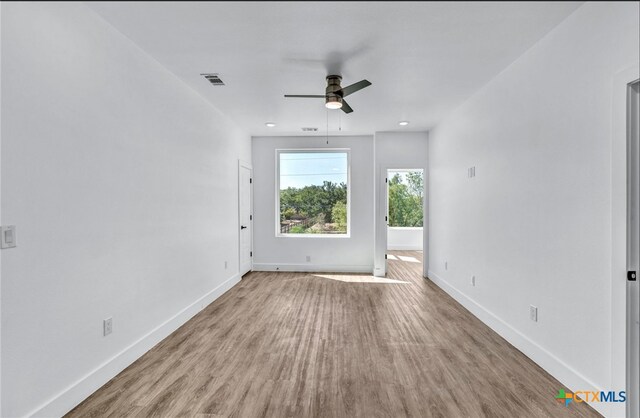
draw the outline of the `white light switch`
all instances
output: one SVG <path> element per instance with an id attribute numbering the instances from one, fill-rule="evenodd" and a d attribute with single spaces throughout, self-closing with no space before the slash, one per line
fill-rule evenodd
<path id="1" fill-rule="evenodd" d="M 7 226 L 3 226 L 1 229 L 1 249 L 16 247 L 16 234 L 14 225 Z"/>

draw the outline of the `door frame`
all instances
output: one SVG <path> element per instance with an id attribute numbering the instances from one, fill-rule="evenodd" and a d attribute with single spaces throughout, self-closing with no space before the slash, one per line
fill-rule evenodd
<path id="1" fill-rule="evenodd" d="M 251 180 L 249 188 L 250 192 L 250 196 L 249 211 L 251 216 L 250 225 L 250 251 L 253 252 L 254 235 L 253 210 L 253 204 L 254 200 L 253 191 L 253 168 L 251 164 L 239 159 L 238 162 L 238 227 L 238 272 L 241 276 L 247 273 L 241 273 L 242 264 L 241 231 L 242 220 L 241 215 L 242 208 L 241 201 L 241 170 L 244 168 L 250 170 L 250 178 Z M 253 256 L 250 257 L 251 266 L 249 272 L 253 270 Z"/>
<path id="2" fill-rule="evenodd" d="M 627 84 L 626 118 L 627 156 L 627 241 L 626 270 L 638 273 L 640 269 L 639 239 L 640 229 L 639 218 L 639 177 L 640 167 L 639 152 L 640 142 L 638 138 L 637 126 L 631 126 L 629 116 L 631 109 L 637 116 L 638 104 L 632 105 L 631 100 L 636 100 L 637 91 L 640 90 L 640 78 Z M 626 385 L 628 403 L 626 412 L 628 417 L 634 417 L 640 415 L 640 335 L 639 318 L 640 300 L 638 296 L 638 282 L 627 280 L 626 287 Z"/>
<path id="3" fill-rule="evenodd" d="M 376 196 L 378 196 L 376 204 L 378 210 L 375 210 L 374 229 L 375 238 L 374 241 L 374 268 L 373 275 L 377 277 L 386 277 L 387 267 L 386 253 L 387 249 L 387 221 L 384 216 L 388 216 L 387 211 L 387 205 L 388 199 L 387 195 L 388 191 L 386 179 L 388 170 L 386 166 L 380 167 L 376 177 L 377 181 L 375 181 L 377 188 Z"/>
<path id="4" fill-rule="evenodd" d="M 427 277 L 429 262 L 429 242 L 428 193 L 429 189 L 428 184 L 429 174 L 428 167 L 398 168 L 398 164 L 386 165 L 379 167 L 376 177 L 376 208 L 374 220 L 374 232 L 375 236 L 374 243 L 374 269 L 373 276 L 382 277 L 386 276 L 387 268 L 387 261 L 385 257 L 387 250 L 387 233 L 388 221 L 384 219 L 388 214 L 388 184 L 387 182 L 389 170 L 421 170 L 423 174 L 423 259 L 422 263 L 423 269 L 422 277 Z"/>
<path id="5" fill-rule="evenodd" d="M 611 237 L 610 318 L 610 329 L 609 364 L 610 368 L 609 379 L 609 389 L 618 391 L 627 389 L 627 277 L 627 234 L 628 230 L 627 211 L 627 156 L 627 103 L 628 85 L 638 79 L 640 67 L 636 62 L 612 76 L 611 117 Z M 630 403 L 628 397 L 626 402 L 607 405 L 609 409 L 608 414 L 614 416 L 623 416 L 630 413 L 629 408 Z"/>

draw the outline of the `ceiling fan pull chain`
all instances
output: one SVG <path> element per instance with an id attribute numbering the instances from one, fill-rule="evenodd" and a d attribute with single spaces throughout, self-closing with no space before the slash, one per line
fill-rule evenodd
<path id="1" fill-rule="evenodd" d="M 329 142 L 329 137 L 328 133 L 329 123 L 329 112 L 330 111 L 326 110 L 326 143 L 328 146 Z"/>

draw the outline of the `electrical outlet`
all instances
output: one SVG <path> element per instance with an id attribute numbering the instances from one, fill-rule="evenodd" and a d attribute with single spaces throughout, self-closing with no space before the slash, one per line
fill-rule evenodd
<path id="1" fill-rule="evenodd" d="M 15 225 L 4 226 L 0 227 L 1 234 L 0 241 L 2 249 L 16 247 L 16 236 Z"/>
<path id="2" fill-rule="evenodd" d="M 530 319 L 535 322 L 539 321 L 538 320 L 538 308 L 532 305 L 530 305 Z"/>
<path id="3" fill-rule="evenodd" d="M 112 333 L 112 318 L 108 318 L 103 321 L 103 336 L 106 336 Z"/>
<path id="4" fill-rule="evenodd" d="M 311 261 L 311 256 L 307 255 L 306 257 L 306 261 L 309 262 Z"/>
<path id="5" fill-rule="evenodd" d="M 471 276 L 471 286 L 475 287 L 476 285 L 476 278 L 475 276 Z"/>
<path id="6" fill-rule="evenodd" d="M 445 270 L 448 270 L 448 263 L 446 260 L 444 264 Z"/>

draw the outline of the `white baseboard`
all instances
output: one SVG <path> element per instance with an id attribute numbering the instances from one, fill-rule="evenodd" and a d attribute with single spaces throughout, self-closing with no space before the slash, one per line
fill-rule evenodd
<path id="1" fill-rule="evenodd" d="M 27 415 L 31 417 L 59 417 L 64 415 L 161 341 L 240 281 L 241 276 L 236 274 L 197 300 L 120 352 L 102 364 L 82 378 Z"/>
<path id="2" fill-rule="evenodd" d="M 430 270 L 427 277 L 468 310 L 475 316 L 558 380 L 569 390 L 592 390 L 596 391 L 605 390 L 594 383 L 519 331 L 463 293 Z M 597 402 L 593 403 L 588 403 L 600 413 L 606 417 L 610 416 L 610 404 Z M 549 402 L 555 402 L 551 398 Z"/>
<path id="3" fill-rule="evenodd" d="M 295 272 L 325 272 L 348 273 L 373 273 L 373 265 L 330 265 L 308 264 L 295 264 L 259 263 L 253 263 L 253 271 L 272 271 Z"/>
<path id="4" fill-rule="evenodd" d="M 388 250 L 403 250 L 422 251 L 423 249 L 424 248 L 420 245 L 414 245 L 416 246 L 408 245 L 391 245 L 393 246 L 388 246 Z"/>

